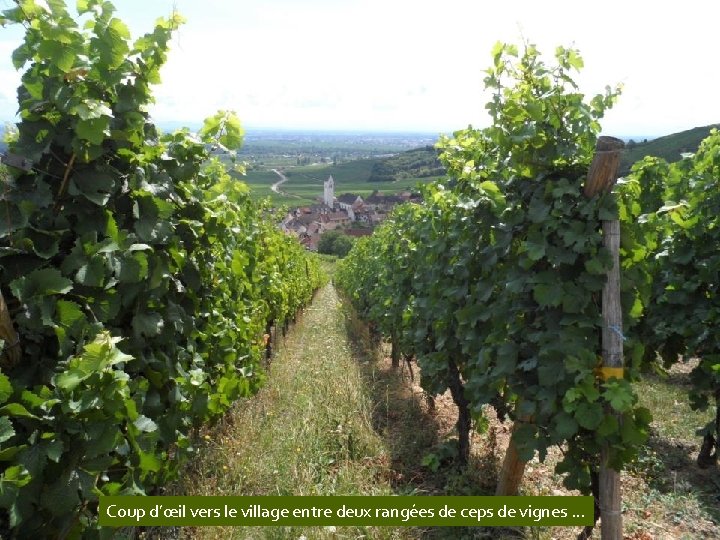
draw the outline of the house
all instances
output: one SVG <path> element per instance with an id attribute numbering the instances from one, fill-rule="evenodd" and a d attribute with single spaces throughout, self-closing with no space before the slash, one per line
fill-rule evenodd
<path id="1" fill-rule="evenodd" d="M 349 193 L 343 194 L 336 198 L 339 207 L 347 212 L 348 216 L 351 221 L 355 221 L 355 208 L 359 208 L 362 204 L 362 197 Z"/>
<path id="2" fill-rule="evenodd" d="M 350 193 L 345 193 L 336 198 L 337 201 L 341 208 L 353 207 L 358 204 L 362 204 L 363 200 L 361 196 Z"/>
<path id="3" fill-rule="evenodd" d="M 325 230 L 331 230 L 348 225 L 352 222 L 352 220 L 348 213 L 343 211 L 338 211 L 336 212 L 331 212 L 320 215 L 320 222 Z"/>

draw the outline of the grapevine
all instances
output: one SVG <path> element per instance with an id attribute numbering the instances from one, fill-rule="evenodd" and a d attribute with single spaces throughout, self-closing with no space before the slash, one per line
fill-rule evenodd
<path id="1" fill-rule="evenodd" d="M 158 20 L 153 31 L 134 41 L 108 1 L 79 0 L 77 21 L 61 2 L 21 1 L 0 16 L 0 25 L 19 24 L 26 28 L 24 42 L 12 53 L 15 67 L 24 71 L 18 93 L 20 118 L 18 133 L 8 150 L 33 162 L 32 172 L 16 170 L 4 180 L 0 200 L 0 287 L 19 340 L 20 360 L 9 354 L 12 343 L 3 343 L 0 379 L 0 526 L 20 537 L 67 537 L 94 530 L 99 495 L 148 494 L 177 476 L 181 464 L 195 451 L 194 435 L 202 425 L 222 415 L 237 398 L 251 395 L 264 380 L 260 364 L 267 325 L 291 319 L 320 283 L 319 263 L 265 218 L 265 210 L 251 202 L 246 187 L 232 180 L 221 163 L 210 158 L 208 148 L 215 144 L 234 149 L 242 143 L 242 129 L 234 113 L 222 111 L 207 121 L 198 136 L 184 130 L 161 135 L 146 113 L 173 32 L 182 22 L 180 15 Z"/>
<path id="2" fill-rule="evenodd" d="M 569 75 L 583 65 L 577 51 L 560 47 L 556 52 L 556 66 L 547 66 L 531 44 L 522 53 L 514 46 L 497 44 L 485 83 L 494 96 L 487 106 L 494 123 L 484 130 L 469 128 L 440 140 L 441 158 L 450 178 L 423 191 L 424 205 L 402 208 L 366 244 L 343 261 L 338 280 L 352 299 L 366 298 L 362 312 L 391 336 L 400 336 L 400 346 L 412 351 L 422 369 L 422 385 L 431 394 L 449 389 L 460 409 L 459 422 L 460 455 L 467 455 L 463 401 L 481 426 L 484 405 L 491 404 L 518 423 L 512 437 L 523 461 L 538 453 L 543 460 L 550 446 L 563 446 L 564 457 L 558 466 L 568 486 L 590 492 L 603 441 L 610 442 L 612 466 L 620 470 L 646 438 L 650 412 L 637 406 L 637 398 L 628 379 L 602 381 L 596 374 L 601 324 L 599 298 L 609 263 L 599 227 L 600 220 L 621 217 L 628 222 L 633 216 L 631 183 L 621 184 L 619 201 L 612 196 L 583 197 L 583 185 L 604 111 L 613 104 L 619 92 L 610 90 L 587 101 Z M 626 282 L 624 294 L 628 311 L 645 300 L 638 287 L 639 279 Z M 382 269 L 370 279 L 358 280 L 358 268 L 364 265 Z M 637 248 L 631 238 L 625 248 L 625 256 Z M 399 288 L 401 295 L 396 299 L 392 289 Z M 637 316 L 627 317 L 629 327 Z M 630 339 L 628 349 L 637 345 Z"/>

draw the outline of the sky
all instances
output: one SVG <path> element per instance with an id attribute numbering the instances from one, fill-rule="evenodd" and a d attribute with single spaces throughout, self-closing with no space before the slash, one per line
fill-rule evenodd
<path id="1" fill-rule="evenodd" d="M 188 20 L 176 34 L 151 113 L 155 122 L 198 122 L 222 108 L 236 111 L 247 128 L 449 132 L 472 125 L 483 128 L 490 122 L 484 108 L 483 72 L 492 62 L 490 52 L 495 41 L 536 44 L 550 58 L 557 45 L 579 49 L 586 66 L 576 77 L 582 91 L 591 96 L 621 82 L 624 94 L 603 121 L 603 133 L 622 137 L 662 135 L 720 121 L 720 82 L 718 29 L 720 3 L 700 0 L 678 2 L 635 0 L 592 2 L 549 0 L 180 0 L 115 0 L 117 16 L 127 23 L 135 37 L 151 30 L 156 17 L 169 15 L 174 7 Z M 0 121 L 13 121 L 17 107 L 15 93 L 21 75 L 13 69 L 9 56 L 23 36 L 20 28 L 0 28 Z M 12 7 L 12 0 L 0 0 L 0 9 Z"/>

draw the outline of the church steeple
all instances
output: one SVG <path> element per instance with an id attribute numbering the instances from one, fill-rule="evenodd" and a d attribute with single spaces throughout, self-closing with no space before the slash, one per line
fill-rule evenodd
<path id="1" fill-rule="evenodd" d="M 325 205 L 333 209 L 334 203 L 334 180 L 331 174 L 326 182 L 324 182 L 324 196 L 323 200 Z"/>

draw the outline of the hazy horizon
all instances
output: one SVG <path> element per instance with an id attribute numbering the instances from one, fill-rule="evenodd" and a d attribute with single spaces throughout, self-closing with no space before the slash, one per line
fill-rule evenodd
<path id="1" fill-rule="evenodd" d="M 578 48 L 586 67 L 573 77 L 587 97 L 603 92 L 606 85 L 623 84 L 624 90 L 615 106 L 601 122 L 605 133 L 623 137 L 656 137 L 720 121 L 720 103 L 714 93 L 720 85 L 720 71 L 711 69 L 720 5 L 694 0 L 687 0 L 680 6 L 609 0 L 588 19 L 587 12 L 570 0 L 543 2 L 519 0 L 497 4 L 462 0 L 448 0 L 441 5 L 424 0 L 343 0 L 247 0 L 243 2 L 172 0 L 116 0 L 117 16 L 127 24 L 134 38 L 152 30 L 155 19 L 178 10 L 188 21 L 175 33 L 150 112 L 157 123 L 209 117 L 219 109 L 234 110 L 250 129 L 449 133 L 467 126 L 484 127 L 490 122 L 484 105 L 490 97 L 483 89 L 484 70 L 493 63 L 491 52 L 494 42 L 534 43 L 550 62 L 557 46 Z M 0 30 L 0 117 L 11 119 L 17 109 L 16 90 L 21 75 L 12 67 L 11 52 L 22 43 L 24 29 L 13 25 Z M 0 8 L 13 6 L 12 0 L 0 0 Z"/>
<path id="2" fill-rule="evenodd" d="M 375 127 L 359 128 L 347 127 L 307 127 L 259 126 L 242 124 L 246 135 L 258 133 L 318 134 L 341 135 L 386 135 L 391 136 L 414 135 L 430 136 L 451 135 L 456 131 L 467 128 L 467 125 L 444 131 Z M 703 125 L 691 126 L 678 131 L 658 133 L 609 133 L 604 131 L 602 135 L 613 136 L 627 141 L 632 139 L 638 142 L 646 138 L 649 140 L 700 127 L 714 125 L 713 121 Z M 187 121 L 175 120 L 157 121 L 150 117 L 152 123 L 163 130 L 171 130 L 185 128 L 195 131 L 202 127 L 203 120 L 195 120 Z M 5 124 L 15 124 L 19 119 L 12 120 L 8 119 L 0 119 L 0 131 L 4 132 Z"/>

